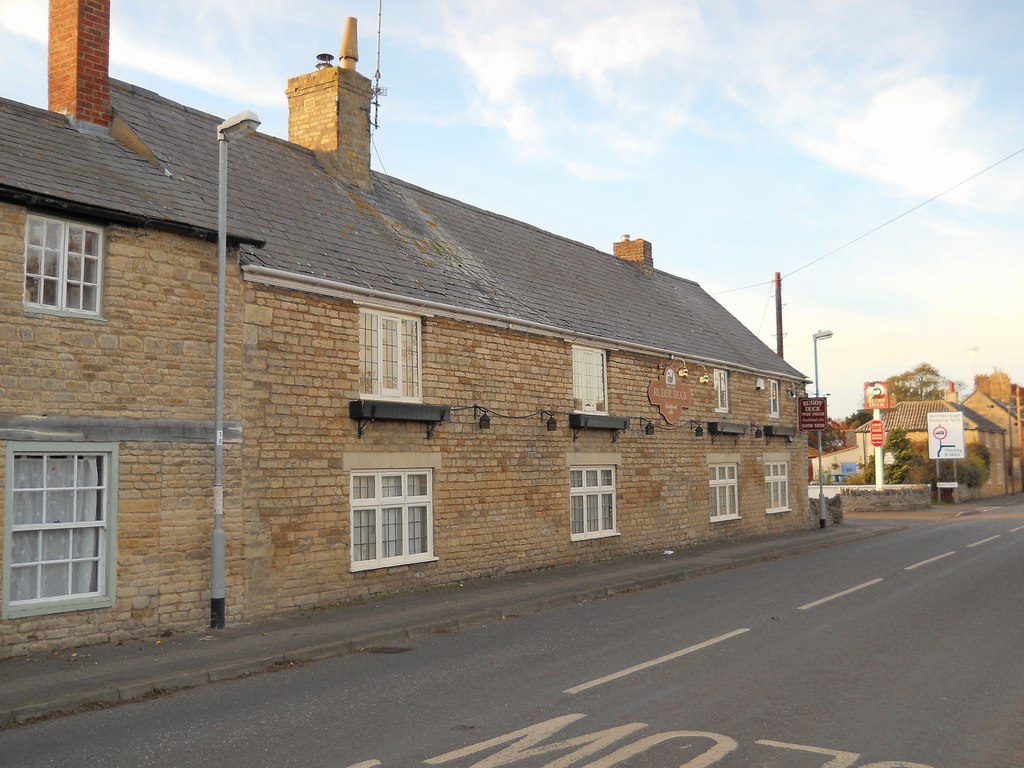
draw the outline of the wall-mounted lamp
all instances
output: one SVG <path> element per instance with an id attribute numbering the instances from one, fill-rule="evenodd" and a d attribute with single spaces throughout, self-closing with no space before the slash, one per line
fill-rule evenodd
<path id="1" fill-rule="evenodd" d="M 682 365 L 677 371 L 677 373 L 680 378 L 686 378 L 689 376 L 689 372 L 685 362 L 684 361 Z"/>
<path id="2" fill-rule="evenodd" d="M 639 422 L 643 427 L 645 435 L 650 436 L 655 434 L 655 423 L 651 420 L 644 417 L 639 417 Z"/>
<path id="3" fill-rule="evenodd" d="M 693 429 L 693 433 L 695 437 L 699 438 L 704 435 L 704 429 L 702 425 L 697 421 L 691 420 L 690 425 Z"/>
<path id="4" fill-rule="evenodd" d="M 760 391 L 764 390 L 765 386 L 765 382 L 763 378 L 757 378 L 755 382 L 755 390 Z"/>
<path id="5" fill-rule="evenodd" d="M 541 420 L 545 423 L 547 431 L 552 432 L 557 430 L 558 426 L 554 413 L 545 411 L 541 411 Z M 545 420 L 545 415 L 548 418 Z"/>
<path id="6" fill-rule="evenodd" d="M 479 413 L 478 424 L 479 428 L 483 430 L 490 429 L 491 425 L 491 421 L 488 410 L 487 408 L 481 406 L 473 405 L 475 418 Z"/>
<path id="7" fill-rule="evenodd" d="M 756 427 L 754 433 L 754 437 L 757 438 L 761 438 L 764 436 L 764 432 L 762 428 L 760 427 Z"/>

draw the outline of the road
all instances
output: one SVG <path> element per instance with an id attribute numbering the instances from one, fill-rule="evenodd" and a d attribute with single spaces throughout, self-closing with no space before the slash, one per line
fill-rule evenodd
<path id="1" fill-rule="evenodd" d="M 649 590 L 552 610 L 465 631 L 422 638 L 400 648 L 383 648 L 120 707 L 46 721 L 0 732 L 0 766 L 282 766 L 360 768 L 436 765 L 458 768 L 608 768 L 618 766 L 707 768 L 1020 768 L 1024 763 L 1024 509 L 1019 504 L 996 513 L 949 520 L 908 520 L 898 532 Z"/>

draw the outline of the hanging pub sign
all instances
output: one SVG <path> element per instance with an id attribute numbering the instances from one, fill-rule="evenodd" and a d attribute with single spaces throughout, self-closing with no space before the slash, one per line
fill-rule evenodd
<path id="1" fill-rule="evenodd" d="M 648 389 L 648 396 L 651 404 L 657 406 L 663 418 L 670 424 L 674 425 L 682 415 L 682 411 L 692 405 L 692 396 L 689 386 L 683 381 L 671 365 L 665 368 L 661 376 L 651 380 Z"/>
<path id="2" fill-rule="evenodd" d="M 868 410 L 885 409 L 889 409 L 891 406 L 886 382 L 882 381 L 877 381 L 873 382 L 865 382 L 864 387 L 864 408 Z"/>

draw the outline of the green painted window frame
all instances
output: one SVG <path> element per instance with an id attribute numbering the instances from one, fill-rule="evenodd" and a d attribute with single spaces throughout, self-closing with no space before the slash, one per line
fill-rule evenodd
<path id="1" fill-rule="evenodd" d="M 115 603 L 116 589 L 119 458 L 119 444 L 106 442 L 69 442 L 13 441 L 7 443 L 4 486 L 4 504 L 2 616 L 4 620 L 92 609 L 109 608 Z M 14 465 L 16 457 L 28 455 L 54 456 L 66 454 L 101 454 L 106 458 L 105 497 L 105 524 L 99 528 L 103 541 L 99 578 L 102 588 L 98 594 L 40 599 L 12 604 L 10 593 L 11 588 L 12 544 L 14 529 Z"/>

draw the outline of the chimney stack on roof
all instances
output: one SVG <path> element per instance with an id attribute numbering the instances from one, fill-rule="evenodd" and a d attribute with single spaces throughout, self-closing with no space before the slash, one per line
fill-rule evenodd
<path id="1" fill-rule="evenodd" d="M 339 66 L 332 65 L 323 54 L 314 72 L 289 79 L 286 92 L 289 106 L 289 140 L 314 151 L 330 172 L 343 180 L 364 188 L 370 186 L 370 118 L 369 109 L 373 91 L 370 80 L 354 70 L 358 57 L 356 19 L 350 17 L 346 21 Z"/>
<path id="2" fill-rule="evenodd" d="M 654 269 L 653 263 L 652 244 L 642 239 L 631 240 L 629 234 L 624 234 L 621 240 L 613 244 L 613 254 L 618 258 L 635 264 L 646 273 L 652 273 Z"/>
<path id="3" fill-rule="evenodd" d="M 68 115 L 78 121 L 109 127 L 112 119 L 109 86 L 110 0 L 50 0 L 49 14 L 48 67 L 48 110 Z"/>

